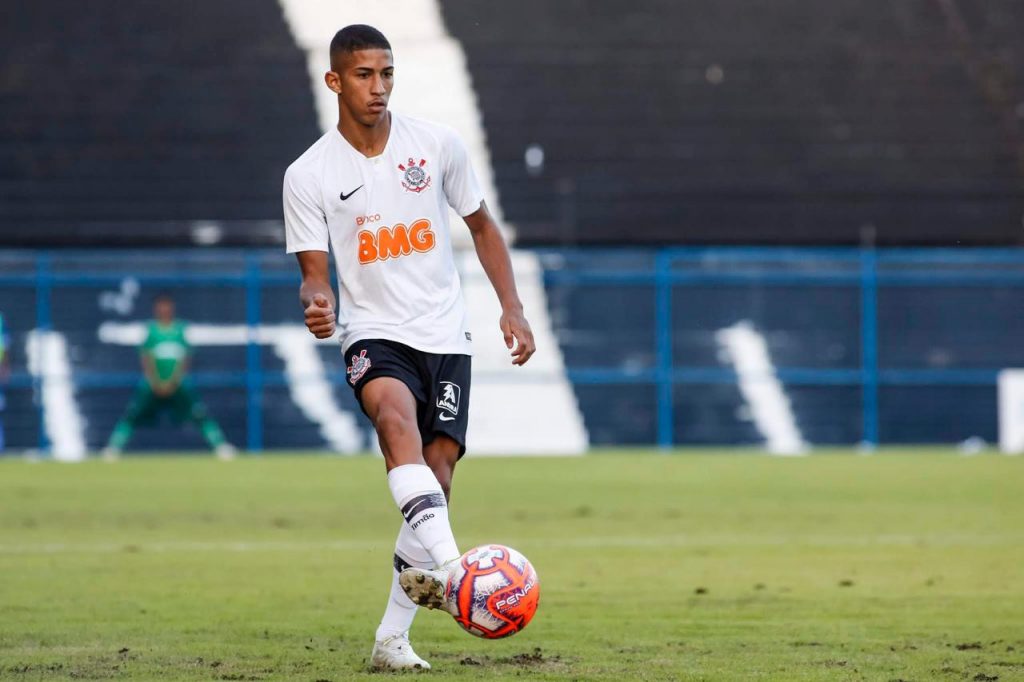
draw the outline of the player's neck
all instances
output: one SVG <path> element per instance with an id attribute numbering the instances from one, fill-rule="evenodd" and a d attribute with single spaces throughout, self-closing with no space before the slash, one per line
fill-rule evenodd
<path id="1" fill-rule="evenodd" d="M 340 116 L 337 129 L 355 150 L 369 158 L 375 157 L 383 153 L 390 135 L 391 121 L 391 115 L 388 111 L 377 123 L 371 126 L 363 125 L 350 117 Z"/>

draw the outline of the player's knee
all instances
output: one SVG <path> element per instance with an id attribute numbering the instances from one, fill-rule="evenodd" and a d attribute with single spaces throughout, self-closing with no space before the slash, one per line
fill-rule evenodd
<path id="1" fill-rule="evenodd" d="M 379 438 L 387 442 L 403 438 L 411 431 L 415 429 L 415 424 L 411 417 L 402 413 L 402 411 L 393 406 L 385 404 L 381 406 L 374 420 L 374 426 Z"/>

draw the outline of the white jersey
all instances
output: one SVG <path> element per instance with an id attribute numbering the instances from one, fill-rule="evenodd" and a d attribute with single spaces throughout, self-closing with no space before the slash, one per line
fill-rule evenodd
<path id="1" fill-rule="evenodd" d="M 452 253 L 448 206 L 464 217 L 479 210 L 483 197 L 461 139 L 448 127 L 392 113 L 389 138 L 382 154 L 369 159 L 352 147 L 336 128 L 327 132 L 285 171 L 283 198 L 287 253 L 313 250 L 334 252 L 340 291 L 337 319 L 343 351 L 358 340 L 377 338 L 400 342 L 422 351 L 441 354 L 471 354 L 470 334 L 460 281 Z"/>

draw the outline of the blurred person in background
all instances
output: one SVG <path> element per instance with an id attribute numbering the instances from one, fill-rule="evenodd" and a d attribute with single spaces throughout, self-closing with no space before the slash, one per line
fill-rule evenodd
<path id="1" fill-rule="evenodd" d="M 162 412 L 169 412 L 174 423 L 194 422 L 211 448 L 221 460 L 233 459 L 236 452 L 215 420 L 211 417 L 187 378 L 192 350 L 186 338 L 187 323 L 175 318 L 175 305 L 171 296 L 163 292 L 154 299 L 154 319 L 148 323 L 146 337 L 139 350 L 143 376 L 125 413 L 117 423 L 102 454 L 105 459 L 117 459 L 138 425 L 152 424 Z"/>

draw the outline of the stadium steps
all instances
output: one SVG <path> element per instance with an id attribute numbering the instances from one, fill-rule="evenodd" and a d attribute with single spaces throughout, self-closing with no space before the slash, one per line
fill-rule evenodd
<path id="1" fill-rule="evenodd" d="M 872 225 L 880 243 L 1018 243 L 1024 204 L 1024 177 L 999 116 L 970 77 L 954 36 L 936 5 L 904 0 L 871 7 L 852 0 L 816 4 L 801 0 L 726 0 L 715 4 L 654 0 L 640 4 L 610 0 L 528 1 L 481 10 L 470 0 L 450 0 L 444 4 L 446 22 L 465 47 L 484 115 L 498 186 L 522 244 L 562 243 L 566 234 L 551 227 L 576 222 L 570 233 L 579 243 L 621 241 L 663 243 L 793 242 L 858 244 L 863 225 Z M 977 7 L 960 3 L 979 54 L 1019 74 L 1024 56 L 1015 46 L 1024 27 L 1024 4 L 997 0 Z M 546 166 L 539 177 L 529 176 L 523 154 L 531 143 L 543 146 Z"/>
<path id="2" fill-rule="evenodd" d="M 319 136 L 302 51 L 295 45 L 276 0 L 186 0 L 173 4 L 148 0 L 129 3 L 101 0 L 84 5 L 69 0 L 44 0 L 19 4 L 14 20 L 0 24 L 0 104 L 5 112 L 0 125 L 0 226 L 7 243 L 59 245 L 63 235 L 76 244 L 92 229 L 103 243 L 164 243 L 166 221 L 183 221 L 181 233 L 187 235 L 189 221 L 209 220 L 220 222 L 230 243 L 266 243 L 266 234 L 250 239 L 252 221 L 280 221 L 280 185 L 285 166 Z"/>

